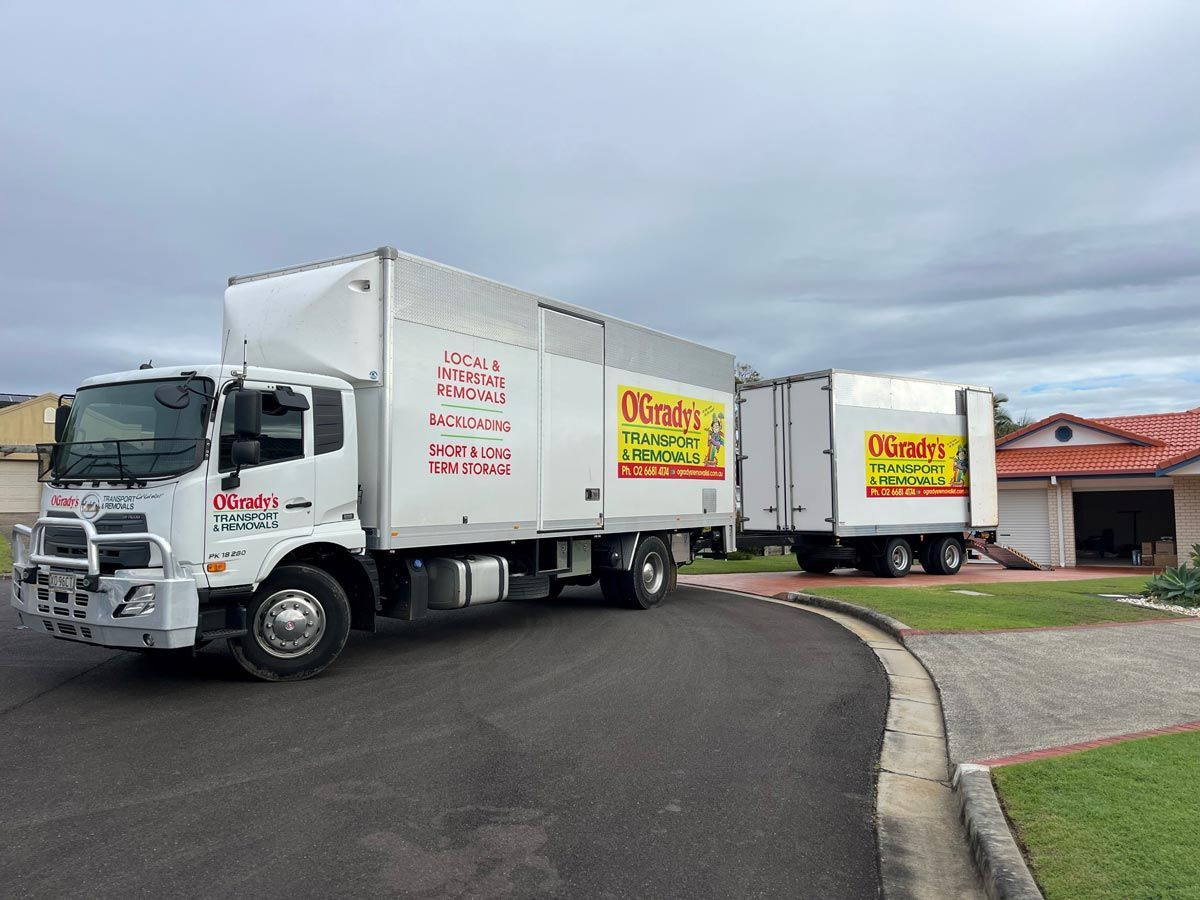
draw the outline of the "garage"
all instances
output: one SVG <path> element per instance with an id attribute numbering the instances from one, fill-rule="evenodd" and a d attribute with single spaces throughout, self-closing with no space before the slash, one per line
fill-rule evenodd
<path id="1" fill-rule="evenodd" d="M 11 459 L 0 461 L 0 513 L 17 513 L 36 512 L 39 507 L 41 485 L 37 480 L 38 464 L 36 460 Z"/>
<path id="2" fill-rule="evenodd" d="M 1051 544 L 1047 492 L 1042 486 L 1028 489 L 1004 489 L 999 491 L 999 520 L 998 543 L 1016 549 L 1040 564 L 1051 565 Z"/>
<path id="3" fill-rule="evenodd" d="M 1162 479 L 1165 483 L 1160 490 L 1088 490 L 1086 483 L 1076 482 L 1074 488 L 1074 510 L 1076 557 L 1080 564 L 1113 561 L 1131 562 L 1133 552 L 1142 542 L 1174 537 L 1176 532 L 1174 499 L 1169 479 Z"/>

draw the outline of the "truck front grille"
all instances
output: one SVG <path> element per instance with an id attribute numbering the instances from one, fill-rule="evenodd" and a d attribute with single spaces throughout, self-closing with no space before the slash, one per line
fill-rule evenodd
<path id="1" fill-rule="evenodd" d="M 102 574 L 110 574 L 118 569 L 147 567 L 150 563 L 150 547 L 148 543 L 140 543 L 112 546 L 101 546 L 98 551 Z M 45 532 L 45 547 L 47 553 L 70 558 L 86 559 L 86 537 L 80 528 L 48 526 Z M 100 534 L 114 534 L 143 532 L 147 530 L 145 515 L 140 513 L 109 513 L 92 523 Z M 51 516 L 63 518 L 78 518 L 73 513 L 50 513 Z"/>

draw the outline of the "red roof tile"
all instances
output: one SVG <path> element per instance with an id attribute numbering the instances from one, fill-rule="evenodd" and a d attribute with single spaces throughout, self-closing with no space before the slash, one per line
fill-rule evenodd
<path id="1" fill-rule="evenodd" d="M 1087 419 L 1067 414 L 1053 415 L 997 441 L 997 471 L 1000 478 L 1094 475 L 1154 474 L 1163 467 L 1200 455 L 1200 408 L 1181 412 Z M 1099 429 L 1127 439 L 1130 443 L 1119 443 L 1044 447 L 1010 448 L 1006 446 L 1015 438 L 1043 428 L 1057 420 L 1064 420 Z"/>

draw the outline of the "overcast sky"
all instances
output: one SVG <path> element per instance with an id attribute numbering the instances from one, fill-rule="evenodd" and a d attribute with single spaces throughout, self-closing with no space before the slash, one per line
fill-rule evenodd
<path id="1" fill-rule="evenodd" d="M 219 357 L 221 298 L 226 276 L 358 251 L 385 244 L 727 349 L 769 375 L 838 367 L 972 381 L 1009 394 L 1014 413 L 1116 414 L 1200 406 L 1200 7 L 1185 0 L 869 3 L 448 3 L 40 4 L 0 0 L 0 337 L 0 391 L 70 390 L 85 376 L 155 363 L 206 363 Z"/>

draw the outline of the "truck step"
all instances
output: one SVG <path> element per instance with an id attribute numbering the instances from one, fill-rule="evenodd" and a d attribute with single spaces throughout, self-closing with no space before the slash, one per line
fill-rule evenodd
<path id="1" fill-rule="evenodd" d="M 247 633 L 247 629 L 243 628 L 224 628 L 201 632 L 198 637 L 198 640 L 209 641 L 242 636 Z"/>

